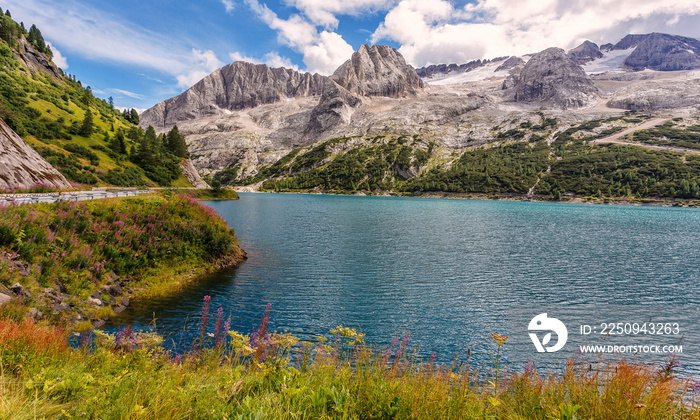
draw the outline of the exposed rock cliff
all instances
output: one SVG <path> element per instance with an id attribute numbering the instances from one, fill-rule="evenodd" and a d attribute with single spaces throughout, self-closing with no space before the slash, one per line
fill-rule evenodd
<path id="1" fill-rule="evenodd" d="M 661 71 L 691 70 L 700 68 L 700 41 L 693 38 L 657 33 L 654 33 L 643 36 L 633 52 L 627 57 L 623 63 L 623 67 L 636 71 L 640 71 L 646 68 Z"/>
<path id="2" fill-rule="evenodd" d="M 567 55 L 570 60 L 577 64 L 582 65 L 588 62 L 598 58 L 602 58 L 603 55 L 599 48 L 596 44 L 592 42 L 587 40 L 577 47 L 569 51 Z"/>
<path id="3" fill-rule="evenodd" d="M 521 57 L 515 56 L 511 56 L 506 60 L 498 67 L 495 70 L 495 72 L 507 70 L 511 70 L 520 66 L 524 66 L 525 62 Z"/>
<path id="4" fill-rule="evenodd" d="M 143 113 L 140 118 L 141 126 L 146 127 L 151 125 L 157 128 L 167 128 L 179 122 L 192 120 L 204 117 L 223 114 L 229 111 L 238 110 L 276 102 L 290 98 L 320 95 L 325 77 L 317 74 L 303 73 L 284 68 L 270 68 L 263 64 L 256 65 L 240 61 L 225 66 L 215 71 L 181 94 L 158 104 Z"/>
<path id="5" fill-rule="evenodd" d="M 4 121 L 0 118 L 0 189 L 26 189 L 38 184 L 48 185 L 60 189 L 71 188 L 71 184 L 53 167 L 47 162 L 32 148 L 21 139 Z"/>
<path id="6" fill-rule="evenodd" d="M 578 108 L 588 106 L 594 103 L 598 90 L 591 79 L 586 74 L 581 67 L 570 60 L 561 48 L 549 48 L 533 56 L 524 67 L 520 74 L 515 90 L 515 102 L 548 102 L 558 108 Z"/>
<path id="7" fill-rule="evenodd" d="M 182 170 L 183 176 L 191 183 L 194 188 L 209 188 L 210 186 L 204 181 L 202 179 L 195 168 L 190 159 L 185 159 L 180 166 Z"/>
<path id="8" fill-rule="evenodd" d="M 406 63 L 402 55 L 394 48 L 384 45 L 375 45 L 371 46 L 364 44 L 352 55 L 351 59 L 342 64 L 332 75 L 331 79 L 351 93 L 360 96 L 385 96 L 395 98 L 403 97 L 416 94 L 418 89 L 424 88 L 423 82 L 412 67 Z M 326 85 L 332 89 L 335 89 L 330 85 Z"/>
<path id="9" fill-rule="evenodd" d="M 307 130 L 307 134 L 321 133 L 337 126 L 349 123 L 355 108 L 359 106 L 362 102 L 361 98 L 355 95 L 332 80 L 327 80 L 320 100 L 317 106 L 312 110 L 309 124 Z"/>
<path id="10" fill-rule="evenodd" d="M 32 72 L 44 72 L 55 79 L 60 80 L 62 79 L 62 74 L 58 67 L 51 61 L 50 57 L 43 53 L 36 50 L 24 37 L 18 40 L 17 54 L 16 54 L 24 66 Z"/>

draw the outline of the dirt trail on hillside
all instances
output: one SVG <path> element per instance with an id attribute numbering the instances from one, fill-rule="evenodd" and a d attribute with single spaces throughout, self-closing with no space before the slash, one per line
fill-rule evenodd
<path id="1" fill-rule="evenodd" d="M 662 124 L 672 119 L 669 117 L 651 119 L 635 126 L 627 128 L 621 131 L 606 137 L 592 141 L 593 144 L 606 144 L 610 143 L 622 145 L 628 145 L 642 147 L 657 150 L 671 151 L 683 153 L 694 154 L 700 153 L 700 150 L 679 147 L 655 145 L 621 140 L 622 137 L 628 134 L 631 134 L 639 130 L 649 129 Z"/>

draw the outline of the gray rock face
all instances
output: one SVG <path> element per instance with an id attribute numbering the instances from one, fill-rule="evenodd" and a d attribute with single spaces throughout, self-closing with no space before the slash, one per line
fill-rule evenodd
<path id="1" fill-rule="evenodd" d="M 598 46 L 594 43 L 587 40 L 577 47 L 569 51 L 568 58 L 575 63 L 581 65 L 598 58 L 602 58 L 603 55 Z"/>
<path id="2" fill-rule="evenodd" d="M 307 130 L 307 135 L 314 135 L 328 130 L 337 126 L 349 123 L 355 108 L 357 108 L 362 102 L 361 98 L 355 95 L 332 80 L 328 80 L 324 88 L 319 104 L 312 110 Z"/>
<path id="3" fill-rule="evenodd" d="M 270 68 L 263 64 L 256 65 L 240 61 L 225 66 L 215 71 L 181 94 L 158 104 L 144 112 L 140 117 L 141 126 L 146 127 L 150 125 L 162 129 L 170 127 L 178 122 L 187 121 L 209 116 L 220 115 L 228 111 L 238 110 L 276 102 L 290 98 L 320 95 L 325 77 L 317 74 L 302 73 L 284 68 Z"/>
<path id="4" fill-rule="evenodd" d="M 519 66 L 523 66 L 526 62 L 521 58 L 517 56 L 512 56 L 505 60 L 500 66 L 496 68 L 495 72 L 506 70 L 511 70 Z"/>
<path id="5" fill-rule="evenodd" d="M 519 73 L 511 73 L 513 74 L 509 74 L 503 82 L 501 89 L 504 90 L 511 89 L 515 87 L 518 83 L 520 78 Z"/>
<path id="6" fill-rule="evenodd" d="M 62 189 L 71 188 L 71 184 L 67 181 L 65 177 L 47 162 L 31 147 L 22 140 L 5 122 L 0 119 L 0 189 L 26 189 L 38 184 L 43 184 Z"/>
<path id="7" fill-rule="evenodd" d="M 353 94 L 360 96 L 382 96 L 398 98 L 416 94 L 418 90 L 424 87 L 423 82 L 412 67 L 406 63 L 402 55 L 394 48 L 384 45 L 369 46 L 365 43 L 352 55 L 351 59 L 347 61 L 336 70 L 331 77 L 338 85 Z M 335 88 L 329 85 L 325 85 L 334 90 Z"/>
<path id="8" fill-rule="evenodd" d="M 17 56 L 27 69 L 33 72 L 43 72 L 48 73 L 48 75 L 58 80 L 63 79 L 59 69 L 52 61 L 50 57 L 43 53 L 36 50 L 25 38 L 20 38 L 18 49 L 19 54 Z"/>
<path id="9" fill-rule="evenodd" d="M 610 48 L 610 50 L 623 50 L 633 48 L 639 45 L 649 34 L 628 34 L 621 40 Z M 608 44 L 604 45 L 607 47 Z"/>
<path id="10" fill-rule="evenodd" d="M 209 185 L 203 181 L 190 159 L 185 159 L 180 165 L 184 176 L 191 183 L 193 187 L 198 188 L 209 188 Z"/>
<path id="11" fill-rule="evenodd" d="M 636 71 L 640 71 L 646 68 L 661 71 L 691 70 L 700 68 L 700 41 L 696 39 L 692 38 L 656 33 L 653 33 L 644 36 L 638 44 L 634 51 L 627 57 L 623 63 L 623 67 L 629 69 Z"/>
<path id="12" fill-rule="evenodd" d="M 580 66 L 569 60 L 564 51 L 559 48 L 549 48 L 533 56 L 524 67 L 520 74 L 519 80 L 516 86 L 515 97 L 515 102 L 548 102 L 555 106 L 563 109 L 584 107 L 593 104 L 599 91 Z"/>

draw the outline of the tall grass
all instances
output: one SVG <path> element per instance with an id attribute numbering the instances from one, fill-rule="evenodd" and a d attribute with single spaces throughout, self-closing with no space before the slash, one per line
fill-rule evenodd
<path id="1" fill-rule="evenodd" d="M 80 347 L 68 347 L 66 331 L 24 321 L 0 320 L 0 349 L 2 372 L 0 416 L 11 419 L 13 412 L 21 412 L 24 418 L 31 418 L 35 409 L 38 418 L 168 419 L 175 418 L 228 419 L 298 419 L 302 418 L 423 419 L 463 418 L 526 419 L 635 419 L 700 418 L 694 393 L 700 388 L 696 382 L 679 378 L 662 368 L 626 363 L 603 364 L 593 367 L 571 360 L 560 373 L 539 372 L 533 366 L 522 372 L 500 371 L 497 388 L 489 383 L 499 365 L 479 371 L 466 363 L 443 365 L 414 356 L 406 338 L 382 349 L 366 344 L 361 333 L 340 326 L 314 342 L 303 342 L 290 335 L 269 331 L 267 310 L 259 327 L 249 336 L 230 330 L 225 341 L 209 330 L 213 322 L 215 331 L 222 326 L 219 310 L 212 322 L 200 322 L 201 340 L 182 353 L 174 354 L 163 347 L 161 338 L 152 333 L 135 332 L 129 327 L 112 336 L 95 330 L 94 339 L 83 339 Z M 208 317 L 209 301 L 202 310 Z M 495 344 L 494 351 L 508 343 Z"/>
<path id="2" fill-rule="evenodd" d="M 9 260 L 23 260 L 34 265 L 31 275 L 27 277 L 8 269 L 0 270 L 0 282 L 8 285 L 18 281 L 38 292 L 44 287 L 52 286 L 55 279 L 59 279 L 70 294 L 80 296 L 82 302 L 105 281 L 105 275 L 112 271 L 126 279 L 134 279 L 126 286 L 134 288 L 138 286 L 138 281 L 146 277 L 155 289 L 163 283 L 170 287 L 179 274 L 175 270 L 191 271 L 195 268 L 210 267 L 213 261 L 228 256 L 237 249 L 235 236 L 224 220 L 210 208 L 187 196 L 165 191 L 160 194 L 85 202 L 63 202 L 25 206 L 0 206 L 0 251 L 9 256 Z M 8 262 L 0 259 L 0 268 Z"/>

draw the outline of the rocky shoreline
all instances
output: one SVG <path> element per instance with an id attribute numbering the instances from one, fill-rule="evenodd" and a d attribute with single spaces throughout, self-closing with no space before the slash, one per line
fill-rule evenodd
<path id="1" fill-rule="evenodd" d="M 173 276 L 165 285 L 161 284 L 158 293 L 150 289 L 151 282 L 140 284 L 134 284 L 134 278 L 129 275 L 119 276 L 112 271 L 105 275 L 105 282 L 86 298 L 67 293 L 66 287 L 56 278 L 49 287 L 42 288 L 35 296 L 18 282 L 8 288 L 0 284 L 0 306 L 14 299 L 31 302 L 28 316 L 36 320 L 41 320 L 48 317 L 57 318 L 78 330 L 100 327 L 113 317 L 125 311 L 133 303 L 145 297 L 152 297 L 166 291 L 176 291 L 195 283 L 200 279 L 215 272 L 234 268 L 247 258 L 246 252 L 236 245 L 229 253 L 204 266 L 192 267 L 177 276 Z M 31 265 L 25 261 L 10 259 L 8 254 L 1 257 L 11 262 L 11 266 L 22 276 L 29 276 L 34 271 L 42 269 L 37 264 Z M 96 309 L 105 316 L 90 316 L 88 313 Z"/>

